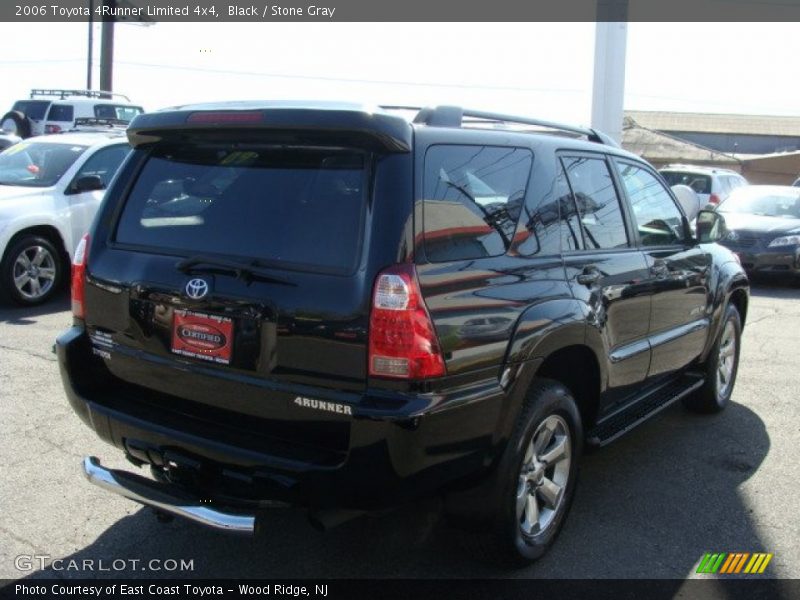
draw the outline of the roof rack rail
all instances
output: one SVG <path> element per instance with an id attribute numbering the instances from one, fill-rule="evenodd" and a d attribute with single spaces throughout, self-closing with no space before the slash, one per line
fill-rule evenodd
<path id="1" fill-rule="evenodd" d="M 39 96 L 58 96 L 62 100 L 70 96 L 83 96 L 89 98 L 110 98 L 117 97 L 122 98 L 129 103 L 131 101 L 126 95 L 109 91 L 97 90 L 56 89 L 32 89 L 30 93 L 30 99 Z"/>
<path id="2" fill-rule="evenodd" d="M 86 118 L 76 118 L 70 131 L 77 131 L 81 127 L 104 128 L 110 129 L 121 128 L 125 129 L 129 126 L 129 121 L 113 118 L 96 118 L 88 117 Z"/>
<path id="3" fill-rule="evenodd" d="M 570 125 L 538 119 L 483 111 L 468 110 L 457 106 L 437 106 L 420 109 L 413 123 L 439 127 L 450 127 L 459 128 L 465 125 L 485 124 L 503 125 L 512 124 L 536 126 L 578 136 L 586 136 L 589 141 L 615 147 L 620 147 L 618 143 L 606 134 L 598 130 L 590 128 Z M 399 107 L 385 107 L 389 108 L 401 108 Z"/>

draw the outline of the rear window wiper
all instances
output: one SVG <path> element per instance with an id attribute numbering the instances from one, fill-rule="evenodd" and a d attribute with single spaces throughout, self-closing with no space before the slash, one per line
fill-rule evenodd
<path id="1" fill-rule="evenodd" d="M 194 271 L 226 271 L 234 274 L 236 278 L 244 281 L 249 284 L 253 280 L 284 285 L 297 286 L 295 283 L 266 274 L 257 262 L 241 262 L 202 255 L 197 255 L 180 260 L 175 267 L 182 272 L 188 274 Z"/>

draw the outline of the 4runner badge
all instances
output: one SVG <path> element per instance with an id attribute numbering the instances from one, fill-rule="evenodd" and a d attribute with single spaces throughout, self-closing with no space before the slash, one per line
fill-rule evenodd
<path id="1" fill-rule="evenodd" d="M 329 402 L 300 396 L 297 396 L 293 401 L 297 406 L 341 414 L 352 415 L 351 406 L 342 404 Z"/>

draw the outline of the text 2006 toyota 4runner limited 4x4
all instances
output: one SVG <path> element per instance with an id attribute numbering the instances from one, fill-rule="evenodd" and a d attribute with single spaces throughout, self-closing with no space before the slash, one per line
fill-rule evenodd
<path id="1" fill-rule="evenodd" d="M 498 548 L 517 563 L 535 559 L 547 549 L 564 522 L 575 488 L 582 445 L 604 445 L 678 399 L 695 412 L 719 412 L 731 399 L 749 295 L 747 277 L 731 252 L 712 242 L 725 231 L 720 215 L 701 212 L 695 239 L 669 188 L 649 165 L 594 130 L 447 107 L 420 110 L 412 122 L 387 108 L 373 111 L 353 105 L 234 104 L 189 106 L 136 117 L 127 133 L 134 150 L 123 165 L 74 261 L 72 299 L 74 325 L 56 343 L 68 399 L 81 419 L 138 465 L 149 465 L 155 480 L 103 467 L 93 456 L 83 462 L 90 481 L 130 499 L 219 528 L 250 533 L 258 529 L 262 512 L 277 502 L 305 506 L 322 522 L 444 491 L 449 509 L 462 519 L 486 523 Z"/>

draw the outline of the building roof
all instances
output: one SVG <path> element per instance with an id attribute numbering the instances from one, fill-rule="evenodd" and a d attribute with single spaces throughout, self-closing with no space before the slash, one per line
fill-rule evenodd
<path id="1" fill-rule="evenodd" d="M 789 136 L 800 137 L 800 116 L 779 116 L 697 113 L 654 111 L 625 111 L 625 116 L 633 118 L 638 124 L 647 129 L 662 131 L 756 135 Z"/>
<path id="2" fill-rule="evenodd" d="M 737 165 L 740 161 L 734 157 L 697 144 L 678 139 L 669 135 L 640 126 L 632 117 L 626 116 L 623 123 L 622 144 L 624 149 L 641 156 L 651 162 L 662 164 L 679 162 L 722 166 L 727 165 Z"/>

